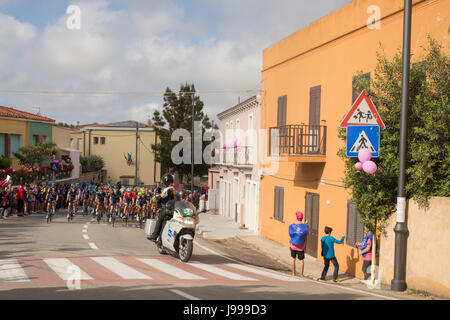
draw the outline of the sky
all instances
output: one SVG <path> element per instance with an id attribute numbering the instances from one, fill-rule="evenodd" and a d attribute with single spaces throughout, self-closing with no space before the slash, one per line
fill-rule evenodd
<path id="1" fill-rule="evenodd" d="M 350 2 L 350 0 L 149 0 L 92 0 L 86 1 L 48 0 L 0 0 L 0 105 L 40 114 L 69 124 L 98 122 L 102 123 L 126 120 L 146 121 L 151 118 L 154 110 L 162 110 L 163 93 L 167 87 L 177 92 L 183 83 L 193 83 L 205 105 L 204 110 L 210 118 L 217 120 L 216 115 L 222 111 L 251 96 L 257 94 L 260 89 L 263 50 L 300 29 Z M 71 4 L 80 7 L 80 29 L 69 29 L 66 24 L 72 13 L 65 12 Z M 97 94 L 46 94 L 54 92 L 97 92 Z M 109 94 L 115 92 L 148 92 L 144 95 L 130 94 Z"/>

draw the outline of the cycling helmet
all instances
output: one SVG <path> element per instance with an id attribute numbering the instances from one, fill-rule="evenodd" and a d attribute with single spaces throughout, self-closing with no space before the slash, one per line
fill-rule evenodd
<path id="1" fill-rule="evenodd" d="M 174 180 L 172 175 L 169 173 L 164 174 L 161 178 L 161 181 L 163 185 L 167 187 L 173 184 Z"/>

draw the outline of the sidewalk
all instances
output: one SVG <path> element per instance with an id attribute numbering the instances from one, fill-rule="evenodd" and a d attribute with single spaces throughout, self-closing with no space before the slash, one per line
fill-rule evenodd
<path id="1" fill-rule="evenodd" d="M 258 235 L 254 232 L 244 229 L 239 229 L 233 219 L 208 212 L 203 212 L 199 214 L 200 220 L 197 231 L 203 238 L 216 240 L 220 239 L 235 238 L 245 243 L 251 248 L 260 253 L 273 259 L 290 270 L 291 268 L 291 258 L 288 244 L 284 245 L 272 240 Z M 337 285 L 353 288 L 400 299 L 422 299 L 406 293 L 394 293 L 387 288 L 375 289 L 370 289 L 357 278 L 340 270 L 338 279 L 341 281 Z M 312 280 L 316 280 L 321 276 L 324 264 L 313 257 L 305 254 L 304 272 L 304 276 Z M 331 264 L 325 282 L 334 285 L 332 281 L 332 275 L 335 267 Z M 297 259 L 296 266 L 296 272 L 299 273 L 299 263 Z"/>

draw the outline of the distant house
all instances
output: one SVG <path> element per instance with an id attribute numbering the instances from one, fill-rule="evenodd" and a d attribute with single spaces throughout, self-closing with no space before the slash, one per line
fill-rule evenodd
<path id="1" fill-rule="evenodd" d="M 254 96 L 216 115 L 220 121 L 220 130 L 222 138 L 222 144 L 220 150 L 220 163 L 214 164 L 218 167 L 216 171 L 210 170 L 210 180 L 213 180 L 218 174 L 219 182 L 211 181 L 213 188 L 216 188 L 217 182 L 219 187 L 219 214 L 233 218 L 239 226 L 242 226 L 251 230 L 257 232 L 259 228 L 259 180 L 258 171 L 259 167 L 258 158 L 258 134 L 260 111 L 260 104 L 257 97 Z"/>
<path id="2" fill-rule="evenodd" d="M 114 184 L 119 182 L 123 185 L 135 185 L 136 161 L 136 144 L 138 147 L 138 177 L 139 183 L 150 185 L 160 181 L 161 172 L 160 163 L 156 162 L 154 153 L 151 146 L 157 142 L 156 132 L 151 124 L 147 124 L 131 120 L 103 124 L 95 123 L 85 124 L 72 129 L 70 133 L 70 148 L 79 150 L 82 156 L 97 155 L 102 157 L 105 163 L 104 169 L 107 170 L 108 182 Z M 139 139 L 136 138 L 136 132 L 138 133 Z"/>

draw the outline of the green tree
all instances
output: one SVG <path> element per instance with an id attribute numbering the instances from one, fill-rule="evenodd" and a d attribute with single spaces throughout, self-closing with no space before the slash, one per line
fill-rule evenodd
<path id="1" fill-rule="evenodd" d="M 157 109 L 153 114 L 152 122 L 160 141 L 152 147 L 156 154 L 156 160 L 161 163 L 162 172 L 179 173 L 182 177 L 191 173 L 191 165 L 187 164 L 175 165 L 171 159 L 171 153 L 174 146 L 180 142 L 171 141 L 172 133 L 177 129 L 182 128 L 188 130 L 192 137 L 192 104 L 194 104 L 194 121 L 201 121 L 203 126 L 203 133 L 212 127 L 209 117 L 203 111 L 204 103 L 201 101 L 199 96 L 195 95 L 196 91 L 194 85 L 187 84 L 181 85 L 178 95 L 169 88 L 167 88 L 163 98 L 164 100 L 162 115 Z M 207 174 L 208 166 L 205 162 L 194 166 L 194 175 L 200 175 Z M 203 142 L 204 147 L 208 142 Z"/>
<path id="2" fill-rule="evenodd" d="M 0 169 L 6 169 L 10 167 L 12 163 L 12 159 L 7 158 L 3 156 L 0 156 Z"/>
<path id="3" fill-rule="evenodd" d="M 18 151 L 13 153 L 16 158 L 19 159 L 19 164 L 27 166 L 32 166 L 37 164 L 41 165 L 44 160 L 48 160 L 51 156 L 54 151 L 55 151 L 56 145 L 54 142 L 44 142 L 46 143 L 41 143 L 35 146 L 21 147 Z"/>
<path id="4" fill-rule="evenodd" d="M 449 160 L 450 89 L 449 79 L 450 71 L 450 59 L 435 40 L 429 39 L 429 44 L 425 51 L 424 57 L 411 65 L 409 89 L 410 93 L 408 111 L 408 147 L 407 151 L 406 188 L 407 197 L 417 202 L 420 206 L 426 207 L 431 196 L 441 196 L 448 197 L 450 193 Z M 339 150 L 338 155 L 345 160 L 345 187 L 351 189 L 352 199 L 359 213 L 362 224 L 374 233 L 377 228 L 381 231 L 386 220 L 395 210 L 397 192 L 401 94 L 402 62 L 400 50 L 390 61 L 386 56 L 383 50 L 377 54 L 377 65 L 375 71 L 375 79 L 369 84 L 367 79 L 361 78 L 353 84 L 355 89 L 365 88 L 376 106 L 386 127 L 381 133 L 380 156 L 374 160 L 379 168 L 375 174 L 369 175 L 354 168 L 358 158 L 345 158 L 345 149 Z M 339 137 L 345 141 L 346 129 L 339 129 Z"/>
<path id="5" fill-rule="evenodd" d="M 104 161 L 102 157 L 97 155 L 91 155 L 84 157 L 80 157 L 80 163 L 82 167 L 82 173 L 99 171 L 103 169 L 104 165 Z"/>

